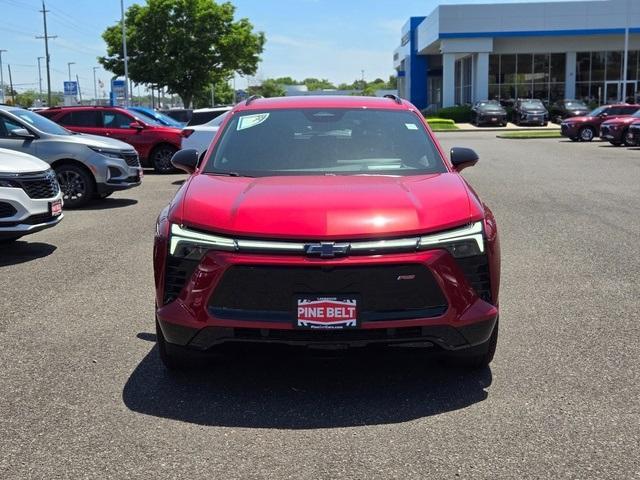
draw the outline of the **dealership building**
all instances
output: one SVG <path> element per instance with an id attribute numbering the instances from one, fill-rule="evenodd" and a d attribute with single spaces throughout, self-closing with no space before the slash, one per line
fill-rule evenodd
<path id="1" fill-rule="evenodd" d="M 411 17 L 402 29 L 401 44 L 394 52 L 394 66 L 397 71 L 399 93 L 421 109 L 453 106 L 488 99 L 512 100 L 518 98 L 537 98 L 550 102 L 565 98 L 578 98 L 601 104 L 636 99 L 640 96 L 640 0 L 591 0 L 579 1 L 440 5 L 426 17 Z"/>

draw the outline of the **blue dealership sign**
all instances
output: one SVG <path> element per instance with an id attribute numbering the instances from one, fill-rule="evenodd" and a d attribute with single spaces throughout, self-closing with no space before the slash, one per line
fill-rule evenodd
<path id="1" fill-rule="evenodd" d="M 67 96 L 77 96 L 78 94 L 78 83 L 75 81 L 64 81 L 64 95 Z"/>

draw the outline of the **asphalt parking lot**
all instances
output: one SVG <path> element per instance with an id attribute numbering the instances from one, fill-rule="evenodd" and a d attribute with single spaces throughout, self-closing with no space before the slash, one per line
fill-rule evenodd
<path id="1" fill-rule="evenodd" d="M 447 368 L 419 353 L 383 352 L 326 356 L 275 351 L 273 357 L 254 350 L 217 360 L 204 370 L 171 377 L 161 368 L 153 342 L 153 283 L 151 253 L 155 216 L 171 197 L 183 175 L 147 175 L 142 186 L 80 211 L 68 211 L 62 225 L 0 249 L 0 478 L 328 478 L 526 478 L 617 479 L 640 478 L 640 326 L 640 149 L 615 148 L 603 143 L 573 143 L 563 140 L 497 140 L 494 132 L 440 134 L 444 147 L 469 146 L 477 150 L 482 161 L 464 174 L 497 215 L 502 237 L 501 334 L 493 367 L 475 374 Z"/>

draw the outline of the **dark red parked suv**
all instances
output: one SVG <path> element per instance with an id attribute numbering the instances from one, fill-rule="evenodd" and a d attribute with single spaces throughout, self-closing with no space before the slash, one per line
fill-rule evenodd
<path id="1" fill-rule="evenodd" d="M 325 348 L 399 344 L 421 345 L 446 351 L 468 367 L 484 367 L 492 360 L 497 345 L 500 253 L 496 222 L 492 213 L 458 172 L 476 163 L 479 157 L 470 149 L 454 148 L 447 159 L 417 108 L 397 98 L 347 97 L 292 97 L 248 100 L 231 110 L 201 164 L 196 150 L 180 150 L 172 163 L 192 174 L 158 218 L 154 249 L 157 337 L 161 359 L 169 369 L 182 366 L 192 351 L 207 351 L 227 342 L 262 342 Z"/>
<path id="2" fill-rule="evenodd" d="M 173 171 L 171 160 L 174 153 L 180 149 L 181 142 L 180 129 L 165 126 L 147 117 L 139 116 L 131 111 L 117 107 L 73 106 L 75 107 L 54 107 L 37 112 L 72 131 L 110 137 L 123 141 L 133 146 L 138 152 L 142 165 L 152 167 L 159 173 L 167 173 Z"/>
<path id="3" fill-rule="evenodd" d="M 561 123 L 561 134 L 569 138 L 573 141 L 592 141 L 594 137 L 600 136 L 600 127 L 603 122 L 612 119 L 631 115 L 640 109 L 640 105 L 620 104 L 615 105 L 605 105 L 597 108 L 585 116 L 572 117 L 565 120 Z"/>

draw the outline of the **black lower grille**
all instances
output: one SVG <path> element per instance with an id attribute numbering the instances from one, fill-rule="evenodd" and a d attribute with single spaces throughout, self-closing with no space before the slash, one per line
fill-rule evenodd
<path id="1" fill-rule="evenodd" d="M 610 133 L 609 131 L 609 127 L 607 126 L 602 126 L 601 129 L 601 135 L 606 135 Z"/>
<path id="2" fill-rule="evenodd" d="M 139 159 L 137 153 L 126 153 L 128 154 L 123 154 L 123 157 L 128 166 L 135 167 L 139 167 L 140 165 Z"/>
<path id="3" fill-rule="evenodd" d="M 0 227 L 14 227 L 18 225 L 36 225 L 50 222 L 57 218 L 53 216 L 48 213 L 44 213 L 40 214 L 36 214 L 19 221 L 15 221 L 7 222 L 0 221 Z M 0 218 L 2 218 L 1 214 Z"/>
<path id="4" fill-rule="evenodd" d="M 488 260 L 487 255 L 479 255 L 470 257 L 457 259 L 456 260 L 463 272 L 467 280 L 480 298 L 492 304 L 490 276 Z"/>
<path id="5" fill-rule="evenodd" d="M 164 303 L 166 304 L 176 299 L 187 281 L 191 276 L 198 264 L 198 260 L 189 260 L 168 256 L 165 274 Z"/>
<path id="6" fill-rule="evenodd" d="M 297 295 L 329 295 L 333 294 L 352 295 L 358 299 L 359 318 L 363 321 L 395 320 L 438 316 L 446 311 L 447 303 L 431 272 L 424 265 L 403 265 L 354 267 L 337 267 L 321 266 L 315 267 L 235 266 L 226 271 L 210 301 L 210 310 L 216 317 L 241 320 L 246 319 L 273 321 L 292 321 L 295 314 L 295 299 Z"/>
<path id="7" fill-rule="evenodd" d="M 6 218 L 14 216 L 17 212 L 15 208 L 10 204 L 5 202 L 0 202 L 0 218 Z"/>
<path id="8" fill-rule="evenodd" d="M 31 177 L 23 178 L 17 178 L 17 181 L 30 198 L 37 199 L 42 199 L 51 198 L 57 195 L 59 191 L 59 185 L 54 172 L 50 171 L 44 174 L 35 175 Z"/>

